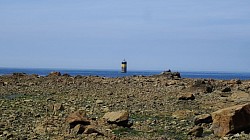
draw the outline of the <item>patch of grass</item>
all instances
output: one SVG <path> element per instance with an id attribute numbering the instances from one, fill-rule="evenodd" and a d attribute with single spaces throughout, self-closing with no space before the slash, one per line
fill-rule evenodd
<path id="1" fill-rule="evenodd" d="M 177 140 L 184 140 L 188 139 L 186 134 L 179 131 L 175 129 L 170 130 L 166 131 L 165 136 L 176 139 Z"/>
<path id="2" fill-rule="evenodd" d="M 12 94 L 7 94 L 2 96 L 3 99 L 11 100 L 15 99 L 24 98 L 31 98 L 31 95 L 24 94 L 20 93 L 10 93 Z"/>
<path id="3" fill-rule="evenodd" d="M 44 100 L 43 101 L 47 99 L 45 98 L 49 97 L 42 94 L 32 94 L 26 93 L 28 94 L 24 93 L 9 93 L 11 94 L 7 94 L 0 96 L 0 99 L 2 99 L 6 101 L 12 101 L 10 102 L 14 101 L 18 101 L 29 100 L 40 101 Z"/>
<path id="4" fill-rule="evenodd" d="M 203 136 L 208 136 L 214 133 L 212 132 L 214 131 L 209 130 L 205 130 L 203 133 Z"/>
<path id="5" fill-rule="evenodd" d="M 153 116 L 147 115 L 137 114 L 133 114 L 129 117 L 134 121 L 139 121 L 154 120 L 164 120 L 168 118 L 167 116 Z"/>
<path id="6" fill-rule="evenodd" d="M 164 135 L 166 133 L 165 130 L 161 129 L 156 129 L 158 130 L 154 130 L 154 133 L 158 135 Z"/>
<path id="7" fill-rule="evenodd" d="M 146 135 L 150 137 L 157 137 L 161 136 L 169 138 L 172 138 L 178 140 L 184 140 L 188 139 L 188 137 L 184 130 L 180 130 L 180 128 L 185 128 L 185 127 L 190 125 L 190 123 L 189 121 L 182 123 L 175 119 L 171 116 L 169 114 L 163 115 L 156 115 L 148 116 L 150 115 L 133 114 L 131 117 L 132 120 L 139 121 L 153 120 L 157 120 L 157 123 L 151 127 L 153 125 L 149 126 L 154 130 L 151 132 L 141 132 L 141 135 Z M 167 129 L 164 128 L 164 124 L 163 126 L 158 124 L 158 123 L 162 123 L 161 122 L 170 127 Z M 177 123 L 175 124 L 171 124 L 172 121 L 174 121 Z"/>
<path id="8" fill-rule="evenodd" d="M 131 136 L 138 136 L 142 134 L 142 132 L 140 131 L 134 130 L 136 129 L 128 128 L 119 128 L 114 130 L 113 129 L 113 133 L 118 136 L 128 135 Z"/>

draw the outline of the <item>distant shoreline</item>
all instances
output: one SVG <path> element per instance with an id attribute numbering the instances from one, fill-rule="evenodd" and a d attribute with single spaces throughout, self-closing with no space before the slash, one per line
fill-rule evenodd
<path id="1" fill-rule="evenodd" d="M 44 70 L 61 71 L 79 71 L 122 71 L 119 69 L 103 69 L 89 68 L 83 69 L 85 68 L 61 68 L 57 67 L 53 68 L 39 67 L 30 67 L 26 68 L 22 67 L 0 67 L 0 70 L 3 69 L 23 70 Z M 219 73 L 243 73 L 250 74 L 250 71 L 230 71 L 212 70 L 180 70 L 172 69 L 170 70 L 174 72 L 187 73 Z M 162 72 L 168 70 L 166 69 L 134 69 L 127 69 L 130 71 L 137 71 L 142 72 L 140 71 L 153 72 Z"/>
<path id="2" fill-rule="evenodd" d="M 115 77 L 134 76 L 141 76 L 139 75 L 146 76 L 150 76 L 159 74 L 163 71 L 157 70 L 130 70 L 126 73 L 121 73 L 120 70 L 111 70 L 91 69 L 82 70 L 80 69 L 63 69 L 57 68 L 59 69 L 47 68 L 0 68 L 0 75 L 4 75 L 8 74 L 17 73 L 36 74 L 41 76 L 45 76 L 52 72 L 53 71 L 57 71 L 63 74 L 68 74 L 72 76 L 78 76 L 76 75 L 87 76 L 97 76 L 114 78 Z M 198 78 L 209 79 L 228 80 L 232 79 L 249 80 L 250 78 L 250 73 L 244 72 L 218 72 L 210 71 L 212 72 L 206 71 L 180 71 L 182 79 L 183 78 Z"/>

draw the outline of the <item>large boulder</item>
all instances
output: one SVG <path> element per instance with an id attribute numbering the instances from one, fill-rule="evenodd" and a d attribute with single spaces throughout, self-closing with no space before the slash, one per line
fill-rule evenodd
<path id="1" fill-rule="evenodd" d="M 128 111 L 126 111 L 122 110 L 124 111 L 110 112 L 106 113 L 103 117 L 105 119 L 110 122 L 118 122 L 116 123 L 123 121 L 127 121 L 129 119 L 129 115 Z"/>
<path id="2" fill-rule="evenodd" d="M 82 111 L 77 111 L 71 114 L 66 118 L 66 122 L 69 123 L 70 127 L 70 129 L 73 128 L 79 124 L 82 125 L 90 125 L 90 120 L 89 122 L 88 118 L 85 117 L 85 113 Z"/>
<path id="3" fill-rule="evenodd" d="M 233 133 L 237 133 L 245 130 L 250 128 L 250 104 L 244 104 L 242 105 L 238 105 L 223 109 L 217 111 L 212 113 L 213 124 L 212 125 L 212 130 L 213 130 L 215 135 L 222 137 L 228 134 Z"/>
<path id="4" fill-rule="evenodd" d="M 123 111 L 111 112 L 107 112 L 103 117 L 104 120 L 108 122 L 106 123 L 113 124 L 118 124 L 116 125 L 121 126 L 128 127 L 129 123 L 128 125 L 129 119 L 129 115 L 128 111 L 127 111 L 121 110 Z"/>

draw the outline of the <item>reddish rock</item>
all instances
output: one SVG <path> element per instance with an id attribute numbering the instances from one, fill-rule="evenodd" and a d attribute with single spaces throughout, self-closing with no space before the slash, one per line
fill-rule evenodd
<path id="1" fill-rule="evenodd" d="M 70 128 L 74 128 L 75 126 L 79 124 L 84 125 L 90 125 L 90 121 L 85 117 L 85 113 L 81 111 L 77 111 L 71 114 L 66 118 L 66 122 L 70 124 Z"/>
<path id="2" fill-rule="evenodd" d="M 222 137 L 228 134 L 233 133 L 237 133 L 249 128 L 250 126 L 250 104 L 244 104 L 242 105 L 238 105 L 223 109 L 217 111 L 212 113 L 212 117 L 213 121 L 212 128 L 214 132 L 215 135 Z"/>

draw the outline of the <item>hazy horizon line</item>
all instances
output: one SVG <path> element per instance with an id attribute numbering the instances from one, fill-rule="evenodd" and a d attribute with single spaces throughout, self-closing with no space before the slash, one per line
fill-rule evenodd
<path id="1" fill-rule="evenodd" d="M 56 70 L 81 70 L 85 71 L 84 70 L 88 71 L 89 69 L 89 71 L 93 70 L 98 71 L 119 71 L 122 69 L 113 69 L 97 68 L 66 68 L 60 67 L 62 68 L 56 67 L 0 67 L 0 69 L 36 69 L 53 70 L 51 71 Z M 230 71 L 222 70 L 224 71 L 220 70 L 182 70 L 170 69 L 172 72 L 204 72 L 213 73 L 213 72 L 220 73 L 250 73 L 249 71 Z M 161 70 L 159 69 L 128 69 L 128 73 L 130 71 L 148 71 L 163 72 L 169 70 L 169 69 Z"/>

